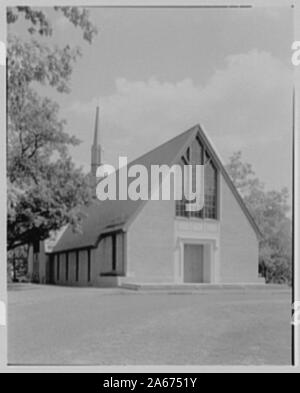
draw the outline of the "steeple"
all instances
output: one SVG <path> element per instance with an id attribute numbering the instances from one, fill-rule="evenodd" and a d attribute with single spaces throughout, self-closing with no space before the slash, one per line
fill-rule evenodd
<path id="1" fill-rule="evenodd" d="M 99 118 L 99 114 L 100 110 L 98 105 L 96 108 L 96 115 L 95 124 L 94 135 L 93 144 L 91 150 L 91 174 L 93 185 L 96 185 L 96 175 L 97 169 L 102 163 L 102 159 L 101 155 L 102 151 L 100 140 L 100 129 Z"/>

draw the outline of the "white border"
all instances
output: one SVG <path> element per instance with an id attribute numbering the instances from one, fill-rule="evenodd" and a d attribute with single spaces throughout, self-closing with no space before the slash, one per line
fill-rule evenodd
<path id="1" fill-rule="evenodd" d="M 300 162 L 300 113 L 299 109 L 300 97 L 300 66 L 295 67 L 294 81 L 295 85 L 295 115 L 294 119 L 295 123 L 295 140 L 294 153 L 295 159 L 294 163 L 295 167 L 295 176 L 294 180 L 295 184 L 294 195 L 294 206 L 295 210 L 294 215 L 294 222 L 295 228 L 294 237 L 295 241 L 294 258 L 294 281 L 295 301 L 300 301 L 300 287 L 299 283 L 300 277 L 300 265 L 299 267 L 300 259 L 299 247 L 300 231 L 300 208 L 299 204 L 300 190 L 300 178 L 299 174 Z M 297 367 L 300 368 L 300 325 L 294 329 L 295 335 L 295 362 Z M 295 3 L 294 22 L 295 40 L 300 41 L 300 5 Z"/>
<path id="2" fill-rule="evenodd" d="M 53 372 L 63 372 L 128 373 L 158 372 L 163 373 L 175 372 L 186 373 L 215 373 L 219 372 L 234 373 L 298 373 L 300 362 L 300 327 L 296 327 L 296 361 L 297 367 L 288 367 L 264 366 L 260 367 L 246 366 L 233 367 L 227 366 L 220 367 L 212 366 L 203 367 L 197 366 L 128 366 L 124 367 L 120 366 L 83 367 L 79 366 L 73 367 L 39 367 L 35 366 L 29 367 L 7 367 L 6 363 L 7 353 L 7 331 L 6 327 L 0 327 L 0 372 L 36 373 Z M 44 6 L 64 5 L 105 6 L 178 6 L 186 7 L 191 6 L 213 6 L 252 5 L 256 7 L 262 7 L 291 6 L 294 2 L 295 12 L 295 40 L 300 41 L 300 6 L 297 0 L 198 0 L 190 1 L 168 0 L 154 1 L 148 0 L 130 1 L 126 0 L 120 1 L 112 0 L 108 1 L 94 0 L 85 1 L 81 0 L 54 0 L 8 1 L 3 0 L 0 5 L 0 41 L 6 42 L 6 6 L 19 5 Z M 0 301 L 7 302 L 6 268 L 6 224 L 6 169 L 6 132 L 6 104 L 6 96 L 5 67 L 0 66 L 0 131 L 0 200 L 1 206 L 0 217 Z M 295 183 L 295 239 L 299 239 L 300 208 L 298 204 L 300 188 L 298 169 L 300 162 L 299 156 L 300 140 L 300 112 L 296 106 L 296 114 L 295 118 L 296 129 L 295 164 L 296 170 Z M 299 262 L 300 258 L 298 241 L 295 245 L 295 282 L 295 300 L 300 300 L 300 289 L 299 285 L 300 273 Z M 300 66 L 295 68 L 296 104 L 300 102 Z"/>

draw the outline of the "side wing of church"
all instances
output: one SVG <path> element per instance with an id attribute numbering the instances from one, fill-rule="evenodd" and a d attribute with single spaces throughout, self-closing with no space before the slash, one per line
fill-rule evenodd
<path id="1" fill-rule="evenodd" d="M 185 201 L 153 201 L 109 201 L 101 202 L 95 199 L 92 205 L 84 209 L 86 217 L 83 222 L 81 234 L 75 234 L 70 226 L 61 232 L 54 246 L 32 256 L 29 271 L 42 283 L 62 285 L 112 287 L 146 283 L 158 284 L 255 284 L 263 281 L 258 274 L 258 253 L 261 234 L 257 226 L 203 130 L 198 125 L 141 157 L 129 165 L 142 164 L 148 169 L 153 165 L 176 165 L 201 164 L 208 162 L 205 172 L 205 207 L 199 212 L 186 212 Z M 92 161 L 91 180 L 96 186 L 96 169 L 101 163 L 101 149 L 99 133 L 99 109 L 97 108 L 94 142 L 92 149 Z"/>

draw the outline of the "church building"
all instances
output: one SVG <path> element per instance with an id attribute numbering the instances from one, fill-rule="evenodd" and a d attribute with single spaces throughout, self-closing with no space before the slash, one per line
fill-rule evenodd
<path id="1" fill-rule="evenodd" d="M 95 198 L 91 205 L 83 209 L 84 217 L 82 224 L 81 233 L 75 233 L 71 226 L 64 228 L 53 241 L 44 242 L 38 255 L 32 254 L 29 270 L 38 282 L 59 285 L 133 288 L 138 285 L 239 284 L 257 284 L 263 282 L 258 273 L 260 231 L 225 169 L 215 150 L 201 127 L 197 125 L 137 159 L 127 167 L 137 164 L 144 165 L 148 170 L 153 165 L 183 165 L 208 163 L 205 168 L 204 187 L 204 207 L 201 211 L 189 212 L 185 209 L 185 201 L 166 200 L 107 200 L 102 202 Z M 94 138 L 91 154 L 91 180 L 96 188 L 96 172 L 101 163 L 100 126 L 99 109 L 97 107 Z"/>

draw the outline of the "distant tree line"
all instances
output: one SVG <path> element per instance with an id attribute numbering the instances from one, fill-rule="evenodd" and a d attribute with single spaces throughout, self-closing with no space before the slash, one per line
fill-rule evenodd
<path id="1" fill-rule="evenodd" d="M 265 186 L 256 176 L 251 165 L 242 161 L 242 154 L 240 151 L 233 154 L 228 163 L 227 169 L 234 183 L 244 200 L 246 204 L 262 233 L 262 238 L 260 242 L 259 255 L 259 270 L 261 275 L 265 278 L 268 283 L 292 283 L 292 220 L 290 216 L 289 193 L 287 187 L 279 191 L 271 190 L 266 190 Z"/>

